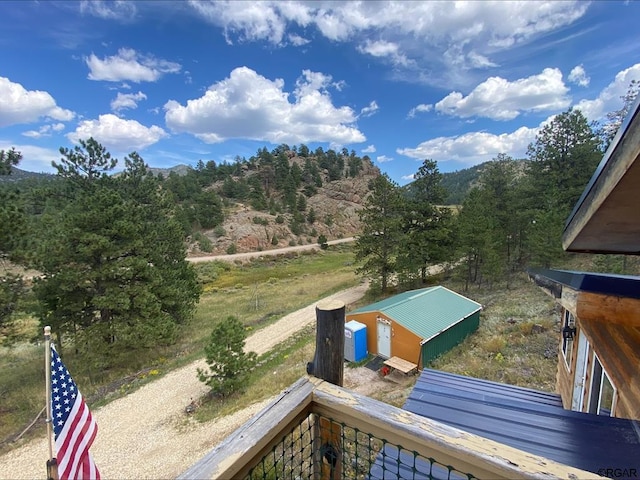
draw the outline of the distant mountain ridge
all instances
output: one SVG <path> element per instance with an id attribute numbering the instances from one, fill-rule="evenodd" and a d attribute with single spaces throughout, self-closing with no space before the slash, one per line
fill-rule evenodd
<path id="1" fill-rule="evenodd" d="M 167 168 L 152 167 L 148 167 L 149 172 L 153 173 L 155 175 L 161 174 L 166 177 L 173 172 L 174 173 L 181 176 L 188 174 L 189 171 L 193 170 L 193 167 L 185 164 L 180 164 L 175 166 Z"/>
<path id="2" fill-rule="evenodd" d="M 446 189 L 448 194 L 445 203 L 447 205 L 461 205 L 471 189 L 480 185 L 480 177 L 489 164 L 495 163 L 491 160 L 459 171 L 443 173 L 441 185 Z M 520 160 L 518 165 L 520 165 L 523 173 L 527 164 L 527 160 Z"/>
<path id="3" fill-rule="evenodd" d="M 42 179 L 55 177 L 54 173 L 35 172 L 23 170 L 14 166 L 12 167 L 10 175 L 4 175 L 0 176 L 0 183 L 11 183 L 29 179 Z M 167 168 L 148 167 L 149 172 L 155 175 L 159 175 L 161 174 L 166 177 L 170 175 L 172 172 L 180 176 L 186 175 L 190 171 L 194 169 L 191 166 L 182 164 Z"/>
<path id="4" fill-rule="evenodd" d="M 32 172 L 23 170 L 16 167 L 12 167 L 10 175 L 0 175 L 0 183 L 10 183 L 19 181 L 27 179 L 41 179 L 55 176 L 52 174 L 39 172 Z"/>

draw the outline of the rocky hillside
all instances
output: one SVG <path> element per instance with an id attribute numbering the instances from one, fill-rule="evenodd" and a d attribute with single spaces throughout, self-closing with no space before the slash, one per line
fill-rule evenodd
<path id="1" fill-rule="evenodd" d="M 160 188 L 167 190 L 169 201 L 175 202 L 175 214 L 188 236 L 187 247 L 190 256 L 252 252 L 298 245 L 315 244 L 322 235 L 327 241 L 354 236 L 360 231 L 358 212 L 363 206 L 370 181 L 381 174 L 367 156 L 361 157 L 344 149 L 340 152 L 319 148 L 312 153 L 305 145 L 290 148 L 284 144 L 271 151 L 264 148 L 248 159 L 237 157 L 233 163 L 199 162 L 195 167 L 180 165 L 169 169 L 149 168 L 149 173 L 158 177 Z M 2 177 L 19 183 L 24 192 L 32 191 L 42 182 L 58 178 L 53 175 L 24 172 L 14 167 L 12 175 Z M 0 184 L 0 188 L 12 186 Z"/>
<path id="2" fill-rule="evenodd" d="M 250 201 L 238 201 L 225 197 L 221 183 L 215 184 L 212 188 L 220 194 L 225 200 L 224 220 L 221 226 L 203 231 L 193 236 L 189 251 L 190 256 L 258 251 L 319 242 L 318 237 L 323 235 L 329 240 L 355 236 L 360 230 L 360 223 L 358 213 L 368 192 L 368 183 L 381 174 L 366 156 L 362 161 L 362 167 L 356 176 L 346 176 L 337 180 L 330 181 L 330 172 L 325 169 L 319 171 L 322 186 L 316 188 L 316 193 L 306 197 L 306 209 L 297 212 L 304 220 L 299 228 L 292 228 L 294 213 L 282 209 L 278 212 L 257 210 L 251 207 Z M 291 155 L 289 151 L 290 164 L 302 165 L 307 159 Z M 259 169 L 252 172 L 245 172 L 246 177 L 265 174 Z M 268 199 L 282 200 L 276 193 Z M 304 189 L 300 188 L 295 194 L 301 196 Z M 207 239 L 212 244 L 207 248 L 202 246 L 207 245 Z M 206 238 L 203 245 L 201 234 Z"/>

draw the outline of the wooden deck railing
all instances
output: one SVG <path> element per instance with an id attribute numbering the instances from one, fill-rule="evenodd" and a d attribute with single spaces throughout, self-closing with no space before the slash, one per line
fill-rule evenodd
<path id="1" fill-rule="evenodd" d="M 571 467 L 456 429 L 348 390 L 321 379 L 310 376 L 302 378 L 280 394 L 263 410 L 229 436 L 213 450 L 178 478 L 185 479 L 256 479 L 260 478 L 321 479 L 360 478 L 383 479 L 427 478 L 530 479 L 564 479 L 569 480 L 597 478 L 594 474 Z M 338 322 L 340 315 L 333 304 L 329 313 L 318 308 L 317 352 L 308 369 L 314 372 L 327 370 L 327 365 L 317 365 L 325 361 L 336 363 L 326 350 L 344 343 L 325 336 L 326 332 L 336 331 L 335 326 L 327 329 L 325 323 Z M 329 374 L 341 381 L 343 375 Z M 341 308 L 344 323 L 344 304 Z"/>

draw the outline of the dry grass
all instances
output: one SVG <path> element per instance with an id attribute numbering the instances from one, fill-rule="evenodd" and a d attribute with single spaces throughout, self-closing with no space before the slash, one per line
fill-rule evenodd
<path id="1" fill-rule="evenodd" d="M 432 363 L 433 368 L 469 376 L 552 392 L 555 390 L 555 382 L 559 336 L 559 313 L 553 300 L 532 283 L 526 280 L 524 274 L 514 282 L 509 290 L 499 291 L 487 291 L 479 290 L 462 293 L 483 305 L 479 329 L 462 343 Z M 457 286 L 449 286 L 455 290 Z"/>
<path id="2" fill-rule="evenodd" d="M 288 387 L 306 374 L 306 365 L 313 357 L 315 346 L 313 341 L 315 337 L 315 328 L 307 327 L 259 359 L 264 364 L 253 372 L 246 390 L 240 394 L 234 395 L 226 399 L 215 399 L 204 403 L 197 411 L 195 419 L 199 421 L 207 421 L 215 417 L 229 415 L 252 404 L 269 398 Z"/>
<path id="3" fill-rule="evenodd" d="M 204 282 L 205 289 L 193 320 L 183 328 L 178 343 L 170 347 L 134 352 L 108 371 L 94 372 L 89 378 L 81 361 L 70 350 L 65 352 L 64 360 L 91 406 L 100 404 L 139 387 L 156 375 L 160 375 L 203 356 L 203 348 L 216 324 L 231 315 L 238 317 L 250 330 L 258 329 L 293 311 L 306 306 L 330 294 L 358 284 L 359 280 L 353 272 L 351 251 L 347 246 L 342 246 L 313 254 L 280 258 L 277 263 L 265 261 L 220 268 Z M 12 439 L 34 419 L 45 403 L 43 346 L 25 341 L 10 349 L 0 348 L 0 450 L 3 441 Z M 35 319 L 25 319 L 26 338 L 42 338 Z M 295 379 L 305 373 L 303 368 Z M 43 426 L 41 421 L 35 428 Z"/>

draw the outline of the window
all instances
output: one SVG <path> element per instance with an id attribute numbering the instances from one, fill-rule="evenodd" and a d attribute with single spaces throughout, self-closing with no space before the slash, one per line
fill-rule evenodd
<path id="1" fill-rule="evenodd" d="M 608 416 L 614 416 L 615 403 L 616 399 L 616 391 L 608 375 L 604 369 L 597 356 L 595 355 L 589 400 L 588 412 Z"/>
<path id="2" fill-rule="evenodd" d="M 562 351 L 566 366 L 568 370 L 571 370 L 571 363 L 573 350 L 573 346 L 575 338 L 564 338 L 564 334 L 563 336 Z M 569 311 L 565 309 L 563 315 L 563 329 L 568 327 L 575 328 L 575 319 L 573 315 Z"/>

